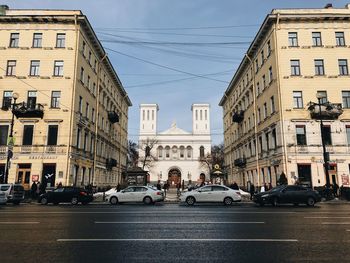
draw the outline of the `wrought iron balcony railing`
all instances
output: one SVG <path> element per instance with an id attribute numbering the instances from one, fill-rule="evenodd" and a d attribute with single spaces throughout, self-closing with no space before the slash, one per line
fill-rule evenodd
<path id="1" fill-rule="evenodd" d="M 343 113 L 342 104 L 338 103 L 330 103 L 328 102 L 320 105 L 316 103 L 312 102 L 311 102 L 307 105 L 309 105 L 308 109 L 310 112 L 311 118 L 314 119 L 321 120 L 319 119 L 326 120 L 331 120 L 338 119 L 339 116 Z"/>
<path id="2" fill-rule="evenodd" d="M 31 103 L 29 104 L 25 102 L 21 102 L 23 103 L 14 104 L 13 109 L 13 114 L 18 118 L 43 118 L 44 114 L 44 106 L 41 104 L 37 103 L 33 104 Z"/>
<path id="3" fill-rule="evenodd" d="M 115 111 L 112 111 L 108 112 L 108 118 L 111 123 L 115 123 L 119 122 L 119 116 Z"/>
<path id="4" fill-rule="evenodd" d="M 241 157 L 243 158 L 239 158 L 234 160 L 234 165 L 237 167 L 241 167 L 239 168 L 245 167 L 247 162 L 245 157 Z"/>
<path id="5" fill-rule="evenodd" d="M 232 116 L 232 121 L 238 123 L 242 122 L 244 118 L 244 111 L 242 110 L 240 111 L 234 112 Z"/>

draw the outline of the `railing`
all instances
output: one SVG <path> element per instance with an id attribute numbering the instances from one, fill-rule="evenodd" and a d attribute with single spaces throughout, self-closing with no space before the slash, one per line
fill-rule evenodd
<path id="1" fill-rule="evenodd" d="M 321 120 L 319 119 L 326 120 L 331 120 L 338 119 L 339 116 L 343 113 L 342 104 L 338 103 L 326 103 L 321 105 L 311 102 L 310 101 L 308 109 L 310 112 L 311 118 L 314 119 Z"/>
<path id="2" fill-rule="evenodd" d="M 242 109 L 241 111 L 235 112 L 233 113 L 232 118 L 232 122 L 234 122 L 239 123 L 243 121 L 244 117 L 244 112 Z"/>
<path id="3" fill-rule="evenodd" d="M 111 123 L 114 123 L 119 122 L 119 116 L 115 111 L 112 111 L 108 112 L 108 118 Z"/>
<path id="4" fill-rule="evenodd" d="M 65 154 L 67 151 L 66 145 L 16 145 L 14 146 L 13 147 L 13 152 L 19 154 L 45 153 L 46 154 Z M 0 146 L 0 155 L 2 154 L 6 154 L 7 152 L 7 146 Z"/>
<path id="5" fill-rule="evenodd" d="M 239 158 L 234 160 L 234 165 L 237 167 L 245 167 L 245 166 L 247 162 L 246 163 L 246 159 L 244 156 L 243 158 Z"/>
<path id="6" fill-rule="evenodd" d="M 43 118 L 44 112 L 44 107 L 43 105 L 38 103 L 35 104 L 23 102 L 22 103 L 14 104 L 13 109 L 13 114 L 18 118 Z"/>

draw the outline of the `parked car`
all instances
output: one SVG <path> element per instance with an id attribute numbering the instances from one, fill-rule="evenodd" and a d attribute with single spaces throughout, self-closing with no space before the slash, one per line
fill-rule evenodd
<path id="1" fill-rule="evenodd" d="M 278 204 L 285 204 L 290 203 L 296 205 L 303 203 L 309 206 L 314 206 L 315 203 L 321 201 L 321 197 L 318 192 L 306 187 L 297 185 L 284 185 L 273 188 L 269 191 L 256 194 L 253 197 L 253 201 L 258 204 L 262 206 L 266 204 L 271 204 L 276 207 Z"/>
<path id="2" fill-rule="evenodd" d="M 7 200 L 6 196 L 4 192 L 0 192 L 0 205 L 3 205 L 7 203 Z"/>
<path id="3" fill-rule="evenodd" d="M 145 204 L 150 204 L 164 200 L 164 195 L 163 191 L 158 190 L 148 186 L 130 186 L 118 192 L 116 191 L 107 196 L 106 197 L 105 201 L 109 202 L 111 204 L 115 205 L 119 203 L 134 202 L 142 202 Z"/>
<path id="4" fill-rule="evenodd" d="M 189 205 L 193 205 L 197 202 L 218 202 L 222 203 L 222 202 L 226 205 L 230 205 L 234 202 L 241 202 L 241 194 L 239 190 L 234 190 L 228 187 L 221 185 L 207 185 L 190 191 L 182 193 L 180 197 L 180 202 L 185 202 Z"/>
<path id="5" fill-rule="evenodd" d="M 66 186 L 68 187 L 62 187 L 54 189 L 53 191 L 47 192 L 39 196 L 38 202 L 44 205 L 49 204 L 47 203 L 52 203 L 56 205 L 60 203 L 67 202 L 69 202 L 74 205 L 78 204 L 80 202 L 85 205 L 94 200 L 92 194 L 81 188 L 77 187 L 70 187 Z"/>
<path id="6" fill-rule="evenodd" d="M 24 200 L 25 191 L 23 186 L 20 184 L 0 184 L 0 192 L 3 192 L 5 195 L 6 201 L 17 205 L 22 201 Z"/>

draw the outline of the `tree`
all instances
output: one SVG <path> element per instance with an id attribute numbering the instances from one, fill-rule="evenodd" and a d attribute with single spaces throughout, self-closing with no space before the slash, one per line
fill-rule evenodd
<path id="1" fill-rule="evenodd" d="M 142 166 L 142 170 L 143 169 L 146 167 L 149 169 L 153 166 L 155 161 L 157 161 L 157 157 L 156 154 L 153 153 L 152 150 L 158 142 L 156 138 L 149 138 L 148 136 L 146 140 L 144 140 L 140 141 L 139 146 L 140 153 L 139 160 Z"/>
<path id="2" fill-rule="evenodd" d="M 205 167 L 208 169 L 209 173 L 211 173 L 214 166 L 214 165 L 218 164 L 222 170 L 224 167 L 224 145 L 225 144 L 221 143 L 217 145 L 213 145 L 211 148 L 211 153 L 208 153 L 202 157 L 199 157 L 200 166 Z"/>
<path id="3" fill-rule="evenodd" d="M 128 148 L 127 163 L 127 167 L 129 168 L 138 166 L 137 165 L 139 160 L 139 156 L 138 147 L 137 143 L 134 142 L 130 140 L 128 142 Z"/>

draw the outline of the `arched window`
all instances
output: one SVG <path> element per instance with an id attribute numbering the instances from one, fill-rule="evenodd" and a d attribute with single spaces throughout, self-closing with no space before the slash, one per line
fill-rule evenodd
<path id="1" fill-rule="evenodd" d="M 185 150 L 184 146 L 180 146 L 180 158 L 184 158 L 184 154 Z"/>
<path id="2" fill-rule="evenodd" d="M 200 158 L 204 158 L 204 148 L 202 145 L 199 150 L 200 150 Z"/>
<path id="3" fill-rule="evenodd" d="M 170 158 L 170 148 L 171 147 L 167 146 L 165 148 L 165 156 L 166 158 Z"/>
<path id="4" fill-rule="evenodd" d="M 172 149 L 172 159 L 177 159 L 178 157 L 178 150 L 177 146 L 173 146 Z"/>
<path id="5" fill-rule="evenodd" d="M 202 120 L 202 110 L 200 110 L 200 120 Z"/>
<path id="6" fill-rule="evenodd" d="M 192 158 L 192 147 L 191 146 L 187 146 L 186 151 L 187 149 L 187 158 Z"/>
<path id="7" fill-rule="evenodd" d="M 158 158 L 162 158 L 163 156 L 163 148 L 164 147 L 160 146 L 158 148 Z"/>

